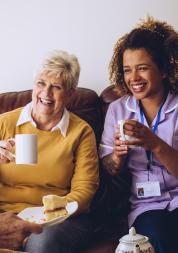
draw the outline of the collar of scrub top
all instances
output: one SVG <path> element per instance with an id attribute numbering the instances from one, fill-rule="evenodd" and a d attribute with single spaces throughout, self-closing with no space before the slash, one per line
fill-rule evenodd
<path id="1" fill-rule="evenodd" d="M 166 114 L 174 110 L 178 107 L 178 96 L 173 94 L 169 92 L 162 108 L 160 118 L 160 122 L 164 120 L 166 116 Z M 136 120 L 140 120 L 140 108 L 139 101 L 133 96 L 128 96 L 126 100 L 126 101 L 125 105 L 127 110 L 131 112 L 136 113 L 136 117 L 135 118 Z M 145 124 L 145 125 L 149 127 L 146 121 Z"/>

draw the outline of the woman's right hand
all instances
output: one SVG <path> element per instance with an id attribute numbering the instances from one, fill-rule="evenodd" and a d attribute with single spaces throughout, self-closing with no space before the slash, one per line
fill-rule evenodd
<path id="1" fill-rule="evenodd" d="M 124 159 L 128 153 L 129 148 L 128 145 L 125 144 L 128 142 L 120 140 L 120 133 L 118 132 L 117 131 L 114 135 L 114 142 L 113 151 L 111 155 L 111 158 L 113 162 L 112 164 L 112 168 L 111 170 L 113 175 L 117 174 L 122 166 L 124 162 Z"/>
<path id="2" fill-rule="evenodd" d="M 103 167 L 107 170 L 109 174 L 113 175 L 113 176 L 118 174 L 121 168 L 124 163 L 125 158 L 128 153 L 129 148 L 128 143 L 129 145 L 128 141 L 124 141 L 120 140 L 121 135 L 119 129 L 119 127 L 115 127 L 117 128 L 117 130 L 114 135 L 113 148 L 113 152 L 110 154 L 103 157 L 102 162 Z"/>
<path id="3" fill-rule="evenodd" d="M 116 132 L 114 135 L 114 147 L 113 152 L 117 158 L 121 158 L 121 159 L 125 156 L 127 155 L 128 151 L 129 147 L 128 149 L 127 141 L 124 141 L 120 140 L 120 136 L 119 132 Z"/>
<path id="4" fill-rule="evenodd" d="M 15 145 L 15 141 L 12 139 L 8 139 L 10 140 L 1 140 L 0 143 L 0 164 L 2 164 L 12 162 L 15 160 L 14 155 L 12 153 L 13 146 Z"/>

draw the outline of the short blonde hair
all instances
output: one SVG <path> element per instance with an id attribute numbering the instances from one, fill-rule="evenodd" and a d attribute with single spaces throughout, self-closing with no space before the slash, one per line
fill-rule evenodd
<path id="1" fill-rule="evenodd" d="M 42 64 L 41 72 L 42 71 L 47 71 L 48 74 L 53 75 L 53 74 L 56 75 L 57 78 L 61 78 L 64 83 L 66 86 L 67 90 L 69 90 L 72 88 L 76 89 L 75 88 L 77 87 L 80 73 L 80 66 L 78 60 L 76 56 L 68 53 L 64 51 L 58 50 L 54 50 L 45 58 Z"/>

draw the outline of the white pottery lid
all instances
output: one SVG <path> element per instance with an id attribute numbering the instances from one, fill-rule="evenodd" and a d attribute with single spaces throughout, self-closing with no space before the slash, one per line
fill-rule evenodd
<path id="1" fill-rule="evenodd" d="M 129 231 L 129 234 L 126 235 L 122 237 L 119 241 L 123 243 L 135 243 L 133 244 L 138 243 L 138 244 L 140 243 L 144 243 L 148 241 L 148 237 L 141 235 L 136 233 L 136 231 L 134 227 L 131 227 Z"/>

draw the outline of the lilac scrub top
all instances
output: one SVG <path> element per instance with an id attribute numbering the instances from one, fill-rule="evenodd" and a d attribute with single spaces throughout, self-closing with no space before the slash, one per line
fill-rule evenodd
<path id="1" fill-rule="evenodd" d="M 129 226 L 131 226 L 135 220 L 137 216 L 146 211 L 158 209 L 167 209 L 171 211 L 178 207 L 178 179 L 171 175 L 165 167 L 152 155 L 152 159 L 149 174 L 149 181 L 160 181 L 161 196 L 142 198 L 137 198 L 136 187 L 136 183 L 148 181 L 148 174 L 147 165 L 148 159 L 144 148 L 138 147 L 133 148 L 130 148 L 123 169 L 129 170 L 132 176 L 131 194 L 130 198 L 131 206 L 131 210 L 128 217 Z M 124 96 L 111 103 L 109 107 L 106 115 L 103 134 L 99 151 L 100 159 L 112 152 L 113 142 L 113 138 L 118 120 L 127 119 L 134 119 L 141 122 L 140 115 L 140 110 L 138 101 L 132 96 Z M 157 130 L 155 134 L 175 149 L 178 150 L 178 95 L 176 95 L 169 93 L 161 111 L 160 119 Z M 153 126 L 155 124 L 156 118 L 155 118 L 152 124 Z M 148 125 L 144 118 L 144 123 L 147 127 Z"/>

